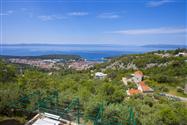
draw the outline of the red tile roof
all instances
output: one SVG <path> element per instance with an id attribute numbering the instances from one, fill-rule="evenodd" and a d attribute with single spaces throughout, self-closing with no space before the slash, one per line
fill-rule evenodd
<path id="1" fill-rule="evenodd" d="M 134 74 L 137 76 L 143 76 L 143 72 L 141 71 L 136 71 Z"/>
<path id="2" fill-rule="evenodd" d="M 140 82 L 139 84 L 141 87 L 143 91 L 154 91 L 147 85 L 146 85 L 144 81 Z"/>
<path id="3" fill-rule="evenodd" d="M 131 95 L 137 94 L 141 93 L 141 91 L 137 89 L 132 89 L 128 90 L 128 93 Z"/>

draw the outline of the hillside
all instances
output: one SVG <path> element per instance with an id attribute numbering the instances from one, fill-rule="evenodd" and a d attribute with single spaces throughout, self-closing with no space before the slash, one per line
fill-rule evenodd
<path id="1" fill-rule="evenodd" d="M 14 100 L 18 100 L 20 96 L 27 95 L 34 92 L 40 91 L 42 96 L 44 97 L 54 90 L 58 91 L 59 95 L 59 100 L 60 106 L 64 107 L 64 104 L 75 98 L 79 98 L 81 107 L 82 118 L 87 125 L 93 122 L 89 118 L 90 116 L 95 117 L 99 108 L 102 104 L 104 107 L 102 118 L 101 120 L 109 122 L 110 124 L 114 123 L 125 124 L 128 117 L 128 107 L 132 107 L 136 113 L 136 117 L 135 117 L 137 125 L 186 125 L 187 121 L 187 107 L 186 102 L 177 98 L 168 98 L 167 96 L 163 96 L 163 93 L 168 94 L 175 95 L 178 97 L 187 97 L 187 96 L 184 92 L 184 88 L 186 83 L 187 65 L 187 56 L 178 54 L 186 51 L 187 50 L 179 50 L 171 51 L 160 51 L 141 54 L 120 56 L 112 59 L 106 63 L 98 64 L 91 68 L 83 71 L 67 70 L 63 70 L 55 71 L 51 74 L 36 70 L 25 69 L 22 75 L 17 69 L 20 67 L 0 61 L 0 86 L 1 90 L 0 93 L 1 101 L 0 105 L 1 119 L 5 117 L 18 117 L 24 118 L 26 114 L 18 115 L 7 108 L 10 101 Z M 141 79 L 137 79 L 145 83 L 144 87 L 147 86 L 152 89 L 152 90 L 147 93 L 139 90 L 137 94 L 128 95 L 128 90 L 134 89 L 138 89 L 140 83 L 132 80 L 126 84 L 122 81 L 122 78 L 131 79 L 135 78 L 136 74 L 145 75 Z M 102 72 L 108 75 L 105 77 L 95 77 L 95 72 Z M 32 108 L 35 104 L 30 104 L 25 108 Z"/>
<path id="2" fill-rule="evenodd" d="M 187 56 L 178 55 L 178 53 L 186 52 L 187 50 L 185 49 L 179 49 L 171 51 L 158 51 L 142 54 L 133 55 L 129 55 L 113 58 L 110 62 L 106 63 L 96 66 L 96 69 L 116 77 L 112 77 L 112 79 L 119 80 L 123 77 L 131 75 L 134 71 L 139 70 L 143 72 L 146 76 L 145 78 L 144 78 L 146 82 L 157 90 L 158 89 L 162 89 L 167 90 L 167 92 L 171 91 L 171 93 L 178 95 L 182 95 L 184 94 L 179 93 L 175 92 L 176 90 L 180 88 L 184 89 L 187 80 L 186 76 L 187 72 Z M 183 95 L 186 96 L 187 97 L 185 94 Z"/>

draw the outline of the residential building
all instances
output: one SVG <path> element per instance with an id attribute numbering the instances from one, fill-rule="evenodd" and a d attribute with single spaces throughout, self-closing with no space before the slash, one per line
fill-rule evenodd
<path id="1" fill-rule="evenodd" d="M 187 53 L 183 52 L 179 52 L 176 56 L 187 56 Z"/>
<path id="2" fill-rule="evenodd" d="M 139 83 L 138 86 L 138 90 L 139 90 L 144 93 L 152 93 L 153 91 L 152 87 L 151 89 L 148 85 L 146 85 L 144 81 L 143 81 Z"/>
<path id="3" fill-rule="evenodd" d="M 144 76 L 142 71 L 137 71 L 133 74 L 132 75 L 134 76 L 133 79 L 135 83 L 138 83 L 142 81 L 143 80 L 143 76 Z"/>
<path id="4" fill-rule="evenodd" d="M 128 85 L 128 82 L 133 82 L 131 78 L 122 77 L 122 83 L 123 81 L 124 85 Z"/>
<path id="5" fill-rule="evenodd" d="M 105 74 L 101 72 L 96 72 L 95 74 L 95 78 L 101 79 L 106 78 L 107 74 Z"/>
<path id="6" fill-rule="evenodd" d="M 187 84 L 185 84 L 184 93 L 187 94 Z"/>
<path id="7" fill-rule="evenodd" d="M 131 95 L 140 94 L 142 92 L 140 90 L 136 89 L 131 89 L 127 90 L 127 95 Z"/>

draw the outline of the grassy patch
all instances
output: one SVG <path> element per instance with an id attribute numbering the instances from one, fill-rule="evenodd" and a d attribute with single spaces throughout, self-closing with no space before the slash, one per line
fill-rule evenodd
<path id="1" fill-rule="evenodd" d="M 10 117 L 4 116 L 0 116 L 0 121 L 10 120 L 14 119 L 14 120 L 18 121 L 23 124 L 27 122 L 25 121 L 27 121 L 25 117 Z"/>
<path id="2" fill-rule="evenodd" d="M 168 94 L 171 94 L 177 96 L 183 97 L 187 97 L 187 94 L 181 93 L 182 92 L 177 92 L 176 88 L 172 87 L 169 87 L 169 91 Z"/>

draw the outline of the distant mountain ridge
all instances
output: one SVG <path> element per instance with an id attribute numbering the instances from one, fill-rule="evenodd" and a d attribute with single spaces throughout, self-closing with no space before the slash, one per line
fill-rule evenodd
<path id="1" fill-rule="evenodd" d="M 123 46 L 121 45 L 109 44 L 48 44 L 40 43 L 36 43 L 30 44 L 32 43 L 26 44 L 20 43 L 18 44 L 0 44 L 3 46 L 71 46 L 72 47 L 77 46 L 75 47 L 80 46 L 85 46 L 83 47 L 90 46 L 95 46 L 97 47 L 110 46 L 108 47 L 113 46 Z M 125 46 L 127 45 L 122 45 L 124 46 Z"/>
<path id="2" fill-rule="evenodd" d="M 108 46 L 134 46 L 132 45 L 124 45 L 116 44 L 118 45 L 114 44 L 52 44 L 38 43 L 30 44 L 32 43 L 25 44 L 22 43 L 18 44 L 0 44 L 3 46 L 73 46 L 71 47 L 78 46 L 93 46 L 91 45 L 99 47 Z M 179 45 L 175 44 L 177 45 L 167 44 L 149 44 L 145 45 L 134 45 L 136 46 L 143 47 L 147 47 L 162 48 L 187 48 L 187 45 L 185 45 L 177 44 Z"/>

